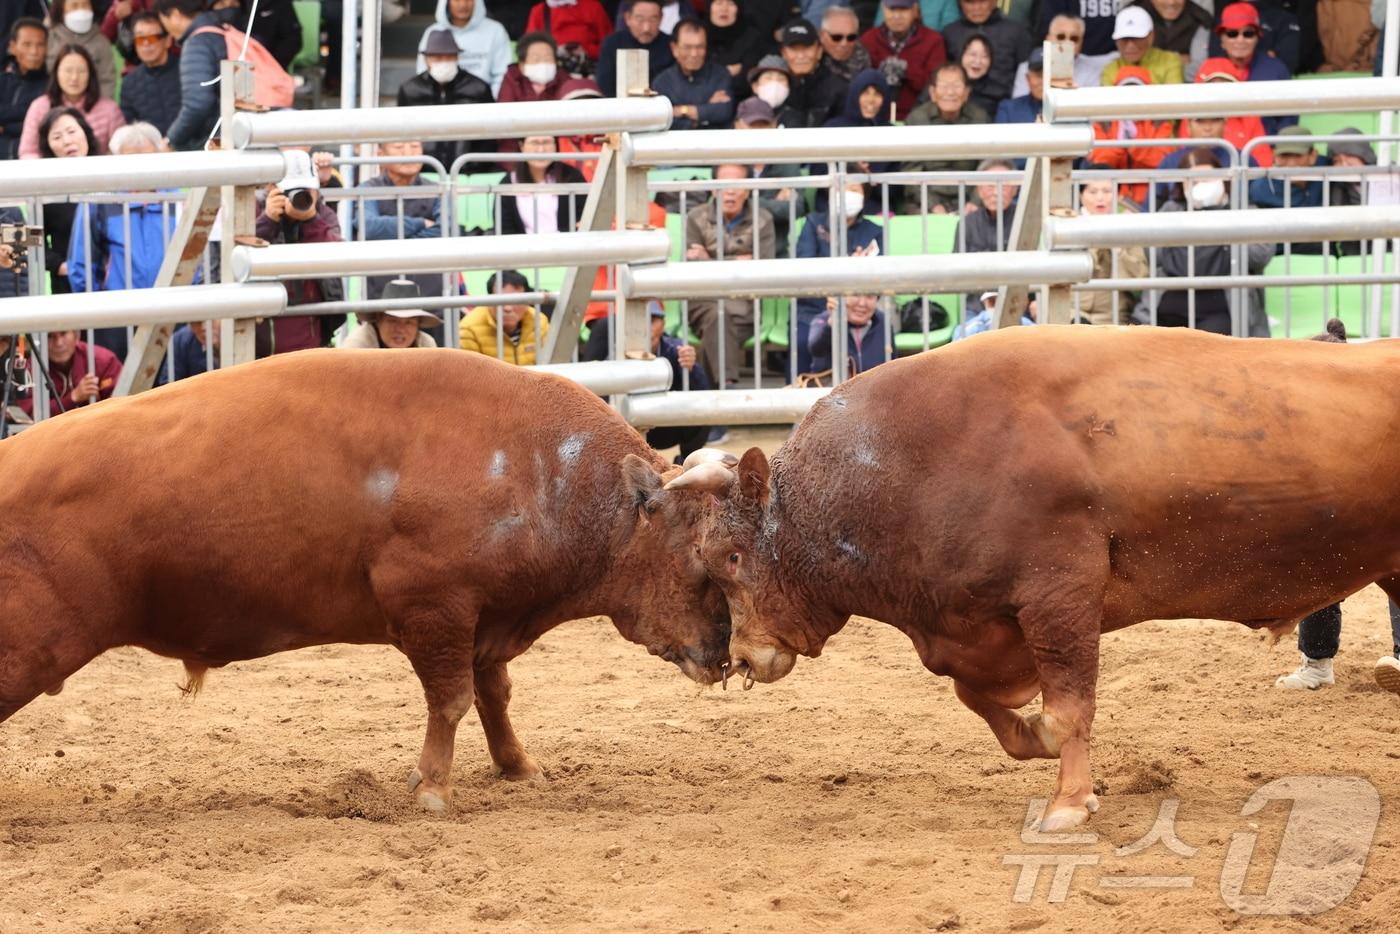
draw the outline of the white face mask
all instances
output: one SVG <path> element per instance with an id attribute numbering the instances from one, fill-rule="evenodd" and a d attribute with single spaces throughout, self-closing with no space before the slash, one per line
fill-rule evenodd
<path id="1" fill-rule="evenodd" d="M 1206 208 L 1219 206 L 1224 203 L 1226 195 L 1224 181 L 1220 179 L 1211 179 L 1195 183 L 1191 186 L 1189 195 L 1192 205 L 1197 208 Z"/>
<path id="2" fill-rule="evenodd" d="M 550 83 L 557 75 L 557 66 L 552 63 L 532 63 L 521 66 L 521 72 L 531 82 L 544 85 Z"/>
<path id="3" fill-rule="evenodd" d="M 778 82 L 774 81 L 761 84 L 755 89 L 755 95 L 776 110 L 781 107 L 789 95 L 788 87 Z"/>
<path id="4" fill-rule="evenodd" d="M 92 10 L 75 10 L 64 13 L 64 25 L 71 31 L 77 34 L 85 34 L 91 29 L 94 21 L 94 14 Z"/>
<path id="5" fill-rule="evenodd" d="M 843 192 L 843 203 L 845 216 L 849 219 L 859 216 L 864 206 L 864 195 L 860 192 L 847 190 Z"/>
<path id="6" fill-rule="evenodd" d="M 456 61 L 431 63 L 428 68 L 428 72 L 431 78 L 438 83 L 445 85 L 451 83 L 457 76 L 459 72 L 459 66 Z"/>

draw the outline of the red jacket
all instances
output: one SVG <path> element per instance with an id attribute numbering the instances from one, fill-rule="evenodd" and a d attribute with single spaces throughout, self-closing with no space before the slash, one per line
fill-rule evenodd
<path id="1" fill-rule="evenodd" d="M 1088 160 L 1092 165 L 1115 169 L 1145 169 L 1156 168 L 1165 156 L 1179 148 L 1179 144 L 1170 143 L 1160 146 L 1119 146 L 1097 147 L 1093 149 Z M 1132 122 L 1134 140 L 1169 139 L 1175 137 L 1175 129 L 1169 120 L 1156 123 L 1145 119 Z M 1109 123 L 1093 123 L 1095 141 L 1119 141 L 1122 120 Z M 1146 206 L 1149 183 L 1145 182 L 1129 183 L 1120 184 L 1120 194 Z"/>
<path id="2" fill-rule="evenodd" d="M 86 405 L 75 405 L 71 398 L 72 391 L 88 373 L 88 345 L 80 340 L 67 370 L 51 364 L 49 371 L 57 396 L 50 392 L 49 413 L 51 417 Z M 93 346 L 94 361 L 99 384 L 99 399 L 106 399 L 111 397 L 122 368 L 121 362 L 112 352 L 101 346 Z M 33 415 L 33 398 L 24 398 L 16 401 L 20 408 L 28 414 Z M 43 377 L 36 371 L 33 376 L 36 380 Z"/>
<path id="3" fill-rule="evenodd" d="M 870 55 L 872 68 L 879 69 L 884 61 L 894 55 L 907 63 L 907 69 L 897 90 L 895 119 L 902 120 L 915 106 L 917 100 L 927 87 L 933 74 L 947 60 L 944 37 L 937 31 L 916 22 L 906 42 L 897 54 L 892 50 L 888 30 L 883 26 L 873 27 L 861 36 L 861 42 Z"/>
<path id="4" fill-rule="evenodd" d="M 573 4 L 550 8 L 543 2 L 537 3 L 530 12 L 526 26 L 526 32 L 545 32 L 551 35 L 561 47 L 572 42 L 581 45 L 589 58 L 594 61 L 599 57 L 601 41 L 614 31 L 613 23 L 598 0 L 578 0 Z M 548 29 L 545 24 L 546 14 L 549 18 Z"/>

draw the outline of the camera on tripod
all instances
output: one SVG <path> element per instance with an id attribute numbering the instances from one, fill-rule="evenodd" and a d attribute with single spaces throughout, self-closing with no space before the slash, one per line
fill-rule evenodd
<path id="1" fill-rule="evenodd" d="M 0 246 L 8 247 L 12 260 L 12 271 L 16 274 L 24 273 L 27 265 L 27 249 L 43 246 L 43 228 L 19 224 L 0 224 Z"/>

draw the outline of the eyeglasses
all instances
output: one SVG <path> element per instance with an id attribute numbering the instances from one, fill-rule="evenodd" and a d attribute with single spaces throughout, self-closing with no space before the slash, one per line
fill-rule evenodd
<path id="1" fill-rule="evenodd" d="M 827 32 L 826 36 L 834 42 L 853 43 L 859 39 L 859 34 L 842 34 Z"/>
<path id="2" fill-rule="evenodd" d="M 135 45 L 139 46 L 148 45 L 154 45 L 159 43 L 168 36 L 162 33 L 155 35 L 135 36 L 133 41 Z"/>
<path id="3" fill-rule="evenodd" d="M 1060 33 L 1052 35 L 1052 38 L 1057 41 L 1062 41 L 1081 42 L 1083 38 L 1082 34 L 1071 34 Z"/>
<path id="4" fill-rule="evenodd" d="M 1223 31 L 1223 36 L 1232 39 L 1240 38 L 1251 39 L 1257 38 L 1259 34 L 1257 30 L 1251 29 L 1235 30 L 1237 29 L 1228 29 Z"/>

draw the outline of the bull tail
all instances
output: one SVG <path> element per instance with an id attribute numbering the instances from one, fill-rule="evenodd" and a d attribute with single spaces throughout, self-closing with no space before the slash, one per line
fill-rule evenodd
<path id="1" fill-rule="evenodd" d="M 187 661 L 184 664 L 186 675 L 186 681 L 178 687 L 184 697 L 192 699 L 198 696 L 203 687 L 204 681 L 209 667 L 195 662 Z"/>

